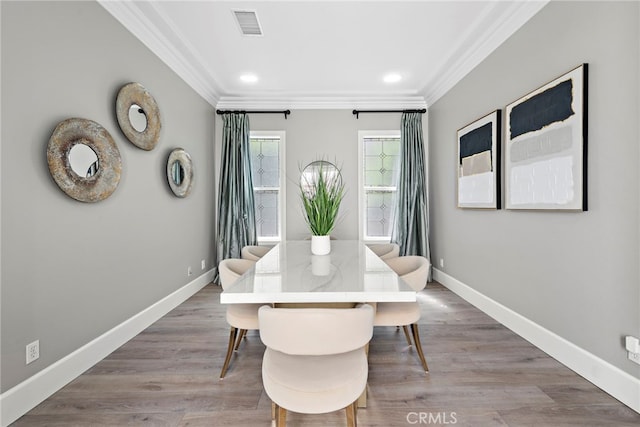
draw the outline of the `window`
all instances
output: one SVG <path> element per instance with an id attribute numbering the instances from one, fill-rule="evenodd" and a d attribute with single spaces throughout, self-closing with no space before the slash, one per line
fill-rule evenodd
<path id="1" fill-rule="evenodd" d="M 391 237 L 391 227 L 393 223 L 393 209 L 397 187 L 400 145 L 400 131 L 359 131 L 359 173 L 360 239 L 367 241 L 389 242 Z"/>
<path id="2" fill-rule="evenodd" d="M 251 131 L 250 136 L 250 148 L 255 204 L 256 227 L 258 243 L 278 242 L 284 239 L 284 181 L 284 144 L 285 136 L 284 132 Z"/>

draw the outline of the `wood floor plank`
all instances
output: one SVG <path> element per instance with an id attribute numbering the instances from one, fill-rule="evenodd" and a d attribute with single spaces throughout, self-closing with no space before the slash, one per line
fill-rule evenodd
<path id="1" fill-rule="evenodd" d="M 640 415 L 602 391 L 439 284 L 431 282 L 418 296 L 422 317 L 418 325 L 430 373 L 424 374 L 415 349 L 407 344 L 401 329 L 386 327 L 375 328 L 369 352 L 368 408 L 358 411 L 358 425 L 368 427 L 423 425 L 491 426 L 538 426 L 640 425 Z M 36 407 L 13 424 L 18 427 L 63 426 L 271 426 L 271 402 L 262 387 L 261 364 L 264 348 L 257 331 L 250 331 L 231 361 L 225 380 L 218 379 L 226 350 L 229 328 L 225 320 L 225 307 L 219 304 L 220 286 L 208 285 L 191 298 Z M 288 414 L 288 425 L 306 427 L 346 424 L 344 410 L 321 415 Z"/>

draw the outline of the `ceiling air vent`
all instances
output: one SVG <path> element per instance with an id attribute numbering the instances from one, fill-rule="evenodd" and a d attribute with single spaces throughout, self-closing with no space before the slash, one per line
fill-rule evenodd
<path id="1" fill-rule="evenodd" d="M 233 12 L 243 35 L 260 36 L 262 35 L 262 31 L 255 11 L 243 10 L 233 10 Z"/>

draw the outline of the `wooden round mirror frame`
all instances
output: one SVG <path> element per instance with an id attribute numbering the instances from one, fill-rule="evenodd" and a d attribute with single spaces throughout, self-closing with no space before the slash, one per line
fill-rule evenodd
<path id="1" fill-rule="evenodd" d="M 50 172 L 57 185 L 69 196 L 76 200 L 83 202 L 97 202 L 109 197 L 116 189 L 120 180 L 122 168 L 120 152 L 109 132 L 96 122 L 87 119 L 77 118 L 70 118 L 59 123 L 54 130 L 47 145 L 47 158 Z M 76 144 L 84 144 L 90 148 L 96 153 L 98 160 L 98 167 L 94 175 L 87 177 L 80 176 L 72 170 L 69 160 L 69 153 Z"/>
<path id="2" fill-rule="evenodd" d="M 139 83 L 132 82 L 127 84 L 121 88 L 117 96 L 116 103 L 116 114 L 119 126 L 127 138 L 136 146 L 142 149 L 149 151 L 155 147 L 159 140 L 161 125 L 159 109 L 155 100 L 147 90 Z M 129 114 L 130 108 L 134 105 L 138 105 L 146 117 L 147 124 L 145 129 L 141 132 L 136 130 L 131 123 Z"/>
<path id="3" fill-rule="evenodd" d="M 192 161 L 190 156 L 183 148 L 176 148 L 171 152 L 167 161 L 167 165 L 166 169 L 168 182 L 173 193 L 178 197 L 184 198 L 190 194 L 193 184 L 193 175 L 194 177 Z M 174 171 L 172 166 L 177 162 L 182 169 L 181 180 L 179 184 L 176 183 L 173 176 Z"/>

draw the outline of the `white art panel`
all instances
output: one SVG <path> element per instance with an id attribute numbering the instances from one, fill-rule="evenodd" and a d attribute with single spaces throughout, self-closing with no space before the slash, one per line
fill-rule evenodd
<path id="1" fill-rule="evenodd" d="M 464 176 L 460 177 L 458 183 L 459 187 L 458 189 L 459 203 L 466 205 L 473 205 L 488 204 L 494 201 L 495 197 L 494 184 L 494 178 L 493 173 L 488 172 L 486 173 L 476 174 L 468 176 Z"/>
<path id="2" fill-rule="evenodd" d="M 517 166 L 511 168 L 509 198 L 513 206 L 535 204 L 551 206 L 565 206 L 575 199 L 573 169 L 573 157 L 565 156 Z"/>

